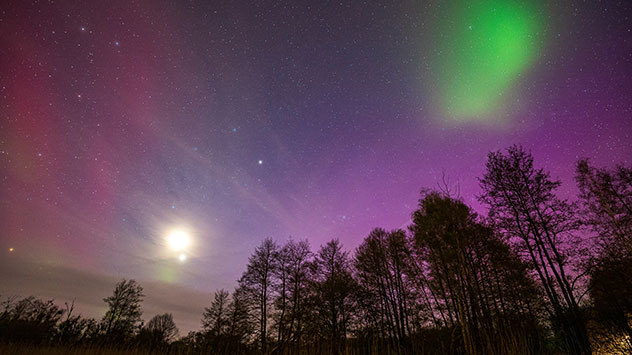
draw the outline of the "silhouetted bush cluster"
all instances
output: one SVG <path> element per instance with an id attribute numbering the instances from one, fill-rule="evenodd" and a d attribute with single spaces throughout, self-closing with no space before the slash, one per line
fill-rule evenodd
<path id="1" fill-rule="evenodd" d="M 488 216 L 479 216 L 446 186 L 423 192 L 407 230 L 374 229 L 351 255 L 336 238 L 312 252 L 308 241 L 289 240 L 283 246 L 267 238 L 255 249 L 234 291 L 218 290 L 201 316 L 202 330 L 180 337 L 171 314 L 157 315 L 145 324 L 141 323 L 143 288 L 133 280 L 122 280 L 105 300 L 109 309 L 100 321 L 73 316 L 72 305 L 62 308 L 33 297 L 3 300 L 0 316 L 0 338 L 3 342 L 83 348 L 141 349 L 150 353 L 197 354 L 548 354 L 632 353 L 632 280 L 632 169 L 618 165 L 614 170 L 595 169 L 585 159 L 577 163 L 578 203 L 571 203 L 555 195 L 561 183 L 534 166 L 532 156 L 516 145 L 503 152 L 490 153 L 481 182 L 480 201 L 489 208 Z"/>

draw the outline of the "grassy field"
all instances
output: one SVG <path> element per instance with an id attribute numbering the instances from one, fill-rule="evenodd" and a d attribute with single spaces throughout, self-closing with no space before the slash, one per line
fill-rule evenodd
<path id="1" fill-rule="evenodd" d="M 54 347 L 48 346 L 39 346 L 15 344 L 0 344 L 0 354 L 3 355 L 70 355 L 141 355 L 150 355 L 151 353 L 147 351 L 138 349 L 125 350 L 90 347 L 76 347 L 58 346 Z"/>

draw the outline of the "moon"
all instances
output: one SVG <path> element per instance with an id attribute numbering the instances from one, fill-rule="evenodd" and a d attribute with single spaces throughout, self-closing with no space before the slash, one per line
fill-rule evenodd
<path id="1" fill-rule="evenodd" d="M 188 233 L 182 230 L 174 230 L 168 235 L 167 240 L 168 245 L 170 249 L 177 252 L 181 252 L 185 250 L 190 244 L 190 237 Z"/>

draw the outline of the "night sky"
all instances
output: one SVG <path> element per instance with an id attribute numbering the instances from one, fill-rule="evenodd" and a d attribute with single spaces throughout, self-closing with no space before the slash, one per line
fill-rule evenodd
<path id="1" fill-rule="evenodd" d="M 561 196 L 571 198 L 576 194 L 573 178 L 575 160 L 587 156 L 597 167 L 632 163 L 632 6 L 628 1 L 541 3 L 506 0 L 369 2 L 179 1 L 3 1 L 0 9 L 0 295 L 36 295 L 76 301 L 83 315 L 101 317 L 105 305 L 102 301 L 120 278 L 136 278 L 146 288 L 145 320 L 157 313 L 172 312 L 181 331 L 199 328 L 202 310 L 217 288 L 233 289 L 254 248 L 266 237 L 308 239 L 313 250 L 335 237 L 352 251 L 373 227 L 406 228 L 422 188 L 435 188 L 445 175 L 467 203 L 484 213 L 476 199 L 487 153 L 519 142 L 532 151 L 537 163 L 562 180 Z M 167 237 L 176 230 L 190 236 L 190 244 L 177 251 L 169 247 Z"/>

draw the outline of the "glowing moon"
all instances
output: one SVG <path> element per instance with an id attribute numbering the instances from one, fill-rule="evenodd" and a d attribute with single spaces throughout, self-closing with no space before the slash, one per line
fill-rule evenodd
<path id="1" fill-rule="evenodd" d="M 185 232 L 181 230 L 175 230 L 169 234 L 167 238 L 167 242 L 170 248 L 174 251 L 184 251 L 188 247 L 190 243 L 190 239 L 189 235 Z"/>

